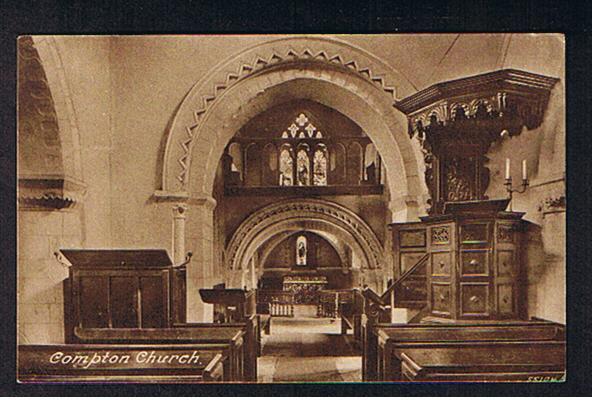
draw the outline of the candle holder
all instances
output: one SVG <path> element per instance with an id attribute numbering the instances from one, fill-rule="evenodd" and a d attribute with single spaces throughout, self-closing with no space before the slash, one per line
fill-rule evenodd
<path id="1" fill-rule="evenodd" d="M 509 195 L 509 211 L 512 212 L 512 205 L 513 193 L 515 192 L 520 194 L 524 193 L 527 189 L 529 185 L 529 181 L 527 177 L 522 179 L 522 183 L 519 188 L 513 188 L 512 185 L 512 179 L 513 178 L 509 177 L 505 179 L 505 183 L 506 189 Z"/>

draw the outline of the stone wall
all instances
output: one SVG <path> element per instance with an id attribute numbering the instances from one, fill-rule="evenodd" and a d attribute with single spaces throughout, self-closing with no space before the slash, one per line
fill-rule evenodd
<path id="1" fill-rule="evenodd" d="M 64 315 L 63 282 L 68 276 L 68 269 L 58 262 L 53 254 L 59 248 L 79 248 L 82 244 L 82 233 L 81 214 L 79 210 L 67 211 L 20 211 L 18 217 L 18 287 L 17 291 L 18 339 L 19 344 L 42 343 L 64 343 Z"/>

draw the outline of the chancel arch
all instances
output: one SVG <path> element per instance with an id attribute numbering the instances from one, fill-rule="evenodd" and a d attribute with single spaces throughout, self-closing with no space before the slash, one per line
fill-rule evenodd
<path id="1" fill-rule="evenodd" d="M 269 240 L 281 233 L 307 230 L 325 232 L 337 238 L 344 243 L 361 259 L 359 269 L 379 269 L 383 267 L 384 257 L 384 248 L 370 227 L 359 217 L 354 213 L 342 206 L 325 200 L 309 199 L 290 199 L 265 207 L 250 215 L 238 228 L 230 240 L 225 252 L 226 264 L 226 270 L 230 275 L 229 280 L 230 284 L 237 284 L 236 276 L 242 274 L 241 270 L 247 269 L 252 256 Z"/>

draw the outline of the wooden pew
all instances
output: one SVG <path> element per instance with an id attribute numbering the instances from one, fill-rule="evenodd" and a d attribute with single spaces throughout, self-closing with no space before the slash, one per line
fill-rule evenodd
<path id="1" fill-rule="evenodd" d="M 76 328 L 74 332 L 77 342 L 83 344 L 188 344 L 208 344 L 212 347 L 223 352 L 226 357 L 225 368 L 228 372 L 224 379 L 230 381 L 247 381 L 247 374 L 252 380 L 253 376 L 245 370 L 245 364 L 249 365 L 247 348 L 244 343 L 246 331 L 244 326 L 227 327 L 216 324 L 208 324 L 208 326 L 198 327 L 159 328 L 153 329 L 120 328 L 116 329 L 94 328 Z"/>
<path id="2" fill-rule="evenodd" d="M 253 290 L 249 291 L 241 289 L 233 289 L 221 287 L 222 288 L 199 289 L 200 296 L 205 303 L 213 304 L 213 321 L 217 323 L 243 322 L 251 316 L 256 314 L 256 292 Z"/>
<path id="3" fill-rule="evenodd" d="M 200 289 L 199 292 L 202 299 L 206 303 L 214 305 L 214 310 L 213 321 L 216 323 L 231 323 L 244 322 L 254 315 L 259 315 L 259 325 L 258 330 L 269 335 L 271 332 L 271 316 L 258 311 L 257 302 L 258 294 L 256 290 L 230 289 L 223 287 L 217 287 L 210 289 Z"/>
<path id="4" fill-rule="evenodd" d="M 72 345 L 18 345 L 18 365 L 17 380 L 22 383 L 154 383 L 185 383 L 218 382 L 225 380 L 228 375 L 225 365 L 227 355 L 214 345 Z"/>
<path id="5" fill-rule="evenodd" d="M 563 381 L 565 374 L 565 342 L 551 341 L 519 341 L 515 342 L 493 341 L 478 342 L 446 343 L 414 343 L 402 344 L 394 350 L 392 359 L 393 365 L 393 370 L 398 370 L 396 375 L 388 380 L 393 381 L 403 380 L 408 381 L 489 382 L 523 381 Z"/>
<path id="6" fill-rule="evenodd" d="M 364 296 L 364 312 L 360 317 L 360 330 L 362 354 L 362 375 L 363 381 L 372 381 L 376 380 L 377 348 L 377 337 L 374 331 L 374 327 L 378 324 L 387 324 L 390 320 L 390 310 L 376 302 L 372 301 L 367 301 Z"/>
<path id="7" fill-rule="evenodd" d="M 404 345 L 413 345 L 418 343 L 445 344 L 453 345 L 467 343 L 493 342 L 500 343 L 520 341 L 535 343 L 549 341 L 564 342 L 565 338 L 564 326 L 557 323 L 528 321 L 515 321 L 513 322 L 446 324 L 376 324 L 368 333 L 366 338 L 364 358 L 365 371 L 364 380 L 379 380 L 383 381 L 400 380 L 400 372 L 396 363 L 392 362 L 393 350 Z"/>
<path id="8" fill-rule="evenodd" d="M 173 325 L 176 328 L 209 329 L 212 327 L 239 328 L 245 330 L 244 341 L 244 373 L 246 380 L 256 382 L 258 373 L 257 364 L 258 366 L 257 359 L 261 354 L 261 330 L 262 324 L 258 323 L 261 316 L 257 315 L 253 315 L 245 323 L 226 323 L 222 324 L 200 323 L 186 323 Z"/>

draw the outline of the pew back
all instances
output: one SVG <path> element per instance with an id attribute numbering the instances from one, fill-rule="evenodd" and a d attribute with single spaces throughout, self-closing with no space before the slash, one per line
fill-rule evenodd
<path id="1" fill-rule="evenodd" d="M 262 325 L 261 320 L 262 316 L 257 315 L 253 315 L 242 323 L 225 323 L 221 324 L 201 323 L 191 323 L 175 324 L 174 328 L 184 328 L 193 329 L 198 328 L 205 329 L 203 328 L 209 329 L 213 327 L 236 328 L 241 328 L 245 330 L 244 341 L 244 362 L 245 376 L 248 381 L 257 381 L 258 367 L 257 359 L 261 354 L 261 337 Z M 267 322 L 269 325 L 269 320 Z"/>
<path id="2" fill-rule="evenodd" d="M 207 381 L 223 381 L 229 376 L 224 364 L 226 356 L 220 349 L 210 345 L 19 345 L 18 350 L 18 381 L 22 383 L 100 382 L 115 383 L 197 383 Z"/>
<path id="3" fill-rule="evenodd" d="M 465 347 L 470 344 L 489 343 L 497 343 L 501 346 L 518 341 L 530 344 L 545 342 L 565 343 L 565 331 L 563 325 L 548 322 L 514 321 L 515 322 L 463 324 L 436 324 L 432 325 L 422 324 L 377 324 L 367 332 L 363 365 L 365 366 L 364 380 L 400 380 L 399 361 L 393 359 L 394 349 L 424 346 L 449 346 Z M 556 360 L 556 364 L 561 364 L 564 360 Z"/>
<path id="4" fill-rule="evenodd" d="M 485 382 L 492 381 L 496 382 L 509 381 L 531 381 L 538 379 L 560 380 L 565 374 L 565 343 L 554 341 L 519 341 L 511 342 L 495 341 L 497 342 L 447 343 L 406 343 L 394 349 L 394 357 L 390 358 L 392 363 L 391 374 L 383 377 L 391 381 L 405 380 L 410 381 L 476 381 Z"/>
<path id="5" fill-rule="evenodd" d="M 223 351 L 227 357 L 226 366 L 229 373 L 228 380 L 237 381 L 245 381 L 251 372 L 244 369 L 249 366 L 248 350 L 244 344 L 246 331 L 244 326 L 232 327 L 219 326 L 218 324 L 212 324 L 206 327 L 191 327 L 156 329 L 92 329 L 76 328 L 74 333 L 78 342 L 82 344 L 197 344 L 210 344 Z"/>
<path id="6" fill-rule="evenodd" d="M 540 325 L 513 326 L 472 326 L 465 329 L 460 329 L 457 327 L 418 327 L 411 329 L 393 327 L 383 328 L 379 326 L 374 329 L 379 339 L 379 343 L 402 342 L 430 342 L 436 340 L 440 342 L 471 341 L 519 340 L 524 339 L 539 341 L 546 340 L 565 340 L 565 330 L 561 327 L 554 325 Z"/>

